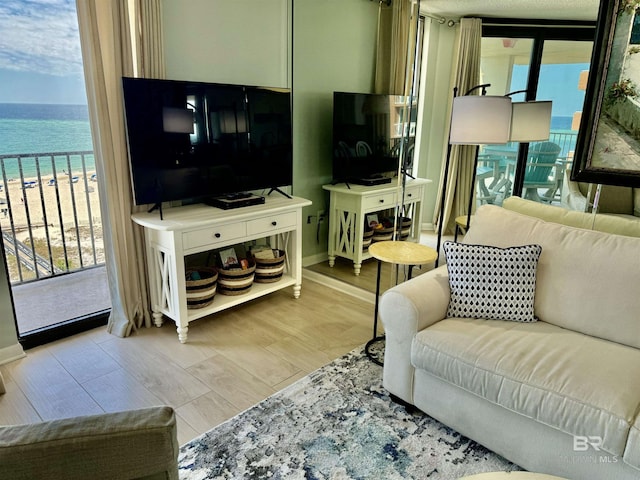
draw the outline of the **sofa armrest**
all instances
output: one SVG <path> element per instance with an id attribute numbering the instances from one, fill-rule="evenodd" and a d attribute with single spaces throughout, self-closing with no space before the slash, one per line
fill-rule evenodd
<path id="1" fill-rule="evenodd" d="M 176 420 L 173 409 L 166 406 L 49 421 L 32 424 L 0 427 L 0 472 L 13 480 L 30 479 L 114 479 L 178 479 L 177 459 L 179 446 L 177 440 Z"/>
<path id="2" fill-rule="evenodd" d="M 413 383 L 414 369 L 411 363 L 411 344 L 416 333 L 445 318 L 449 302 L 450 294 L 449 280 L 446 266 L 442 266 L 398 285 L 385 292 L 381 298 L 379 312 L 384 326 L 386 339 L 384 361 L 383 385 L 389 392 L 407 402 L 413 404 Z"/>

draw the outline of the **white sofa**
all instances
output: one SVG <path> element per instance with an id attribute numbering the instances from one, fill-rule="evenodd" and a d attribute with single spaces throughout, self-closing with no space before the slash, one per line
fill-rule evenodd
<path id="1" fill-rule="evenodd" d="M 380 313 L 386 335 L 383 382 L 387 391 L 526 469 L 573 479 L 640 479 L 640 239 L 551 223 L 488 204 L 478 208 L 471 228 L 463 243 L 504 247 L 534 244 L 543 246 L 536 272 L 534 310 L 538 321 L 529 323 L 465 318 L 446 318 L 451 291 L 446 265 L 389 289 L 381 298 Z"/>

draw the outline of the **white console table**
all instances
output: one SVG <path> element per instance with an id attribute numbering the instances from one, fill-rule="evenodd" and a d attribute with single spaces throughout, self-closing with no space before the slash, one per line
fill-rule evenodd
<path id="1" fill-rule="evenodd" d="M 334 185 L 324 185 L 323 189 L 330 192 L 329 232 L 328 247 L 329 266 L 333 267 L 337 256 L 352 260 L 354 265 L 354 274 L 359 275 L 361 269 L 362 261 L 372 257 L 368 252 L 363 251 L 363 239 L 365 215 L 371 213 L 389 209 L 395 209 L 402 201 L 402 184 L 395 178 L 392 183 L 374 186 L 348 185 L 342 183 Z M 404 215 L 413 219 L 408 240 L 415 242 L 419 241 L 422 212 L 422 205 L 425 187 L 431 180 L 417 178 L 407 179 L 405 188 L 404 204 L 405 208 Z"/>
<path id="2" fill-rule="evenodd" d="M 298 298 L 301 292 L 302 270 L 302 208 L 311 205 L 311 201 L 296 197 L 290 199 L 283 196 L 267 197 L 264 204 L 225 210 L 201 204 L 170 208 L 163 211 L 163 220 L 158 211 L 132 214 L 133 221 L 144 227 L 151 302 L 154 324 L 159 327 L 163 324 L 163 314 L 175 321 L 180 342 L 186 343 L 189 322 L 289 286 L 293 286 L 293 297 Z M 272 247 L 286 251 L 286 268 L 281 280 L 273 283 L 254 283 L 249 292 L 243 295 L 233 296 L 216 295 L 212 304 L 200 309 L 188 309 L 186 297 L 185 256 L 258 239 L 266 239 Z"/>

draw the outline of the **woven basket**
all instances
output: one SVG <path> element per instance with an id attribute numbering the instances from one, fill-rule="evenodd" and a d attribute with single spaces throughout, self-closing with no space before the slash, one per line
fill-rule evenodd
<path id="1" fill-rule="evenodd" d="M 403 217 L 401 220 L 400 227 L 398 228 L 398 232 L 401 240 L 405 240 L 409 237 L 411 230 L 412 221 L 411 218 L 407 217 Z"/>
<path id="2" fill-rule="evenodd" d="M 186 287 L 187 309 L 196 309 L 205 307 L 212 303 L 216 293 L 217 289 L 218 270 L 213 267 L 198 267 L 198 268 L 186 271 Z M 198 273 L 201 278 L 197 280 L 190 280 L 194 272 Z"/>
<path id="3" fill-rule="evenodd" d="M 386 227 L 388 228 L 377 229 L 373 231 L 372 242 L 392 240 L 393 236 L 394 228 L 392 227 Z"/>
<path id="4" fill-rule="evenodd" d="M 256 265 L 255 274 L 255 283 L 271 283 L 279 281 L 282 277 L 285 267 L 285 259 L 286 255 L 283 250 L 273 249 L 275 258 L 271 259 L 262 259 L 253 257 Z"/>
<path id="5" fill-rule="evenodd" d="M 246 269 L 237 268 L 227 269 L 222 268 L 219 270 L 218 285 L 218 291 L 220 294 L 232 296 L 245 294 L 250 290 L 254 280 L 256 266 L 252 259 L 250 261 L 250 266 Z"/>
<path id="6" fill-rule="evenodd" d="M 371 244 L 372 242 L 373 232 L 374 234 L 373 230 L 368 230 L 363 233 L 363 251 L 366 251 Z"/>

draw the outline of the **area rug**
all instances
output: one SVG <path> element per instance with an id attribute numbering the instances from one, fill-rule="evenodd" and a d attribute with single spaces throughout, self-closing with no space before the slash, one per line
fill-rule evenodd
<path id="1" fill-rule="evenodd" d="M 410 411 L 392 400 L 382 386 L 382 368 L 369 360 L 362 349 L 357 349 L 307 376 L 242 413 L 181 447 L 179 458 L 180 478 L 184 480 L 225 479 L 331 479 L 336 480 L 359 479 L 454 479 L 475 473 L 520 470 L 517 466 L 420 412 Z"/>

